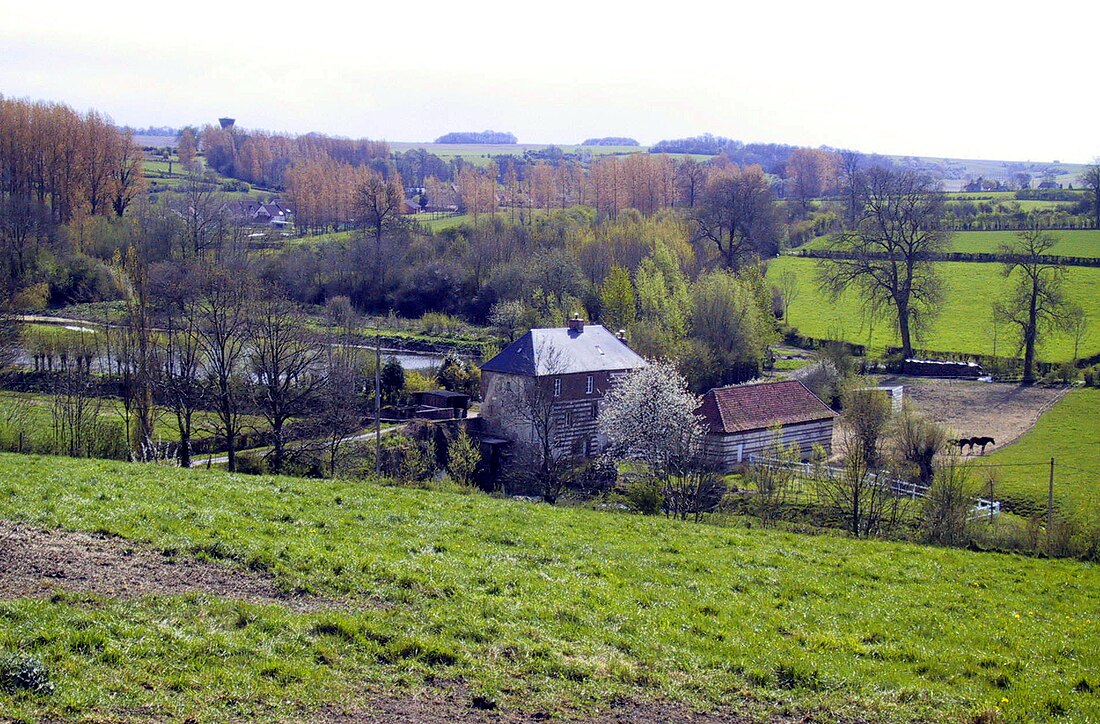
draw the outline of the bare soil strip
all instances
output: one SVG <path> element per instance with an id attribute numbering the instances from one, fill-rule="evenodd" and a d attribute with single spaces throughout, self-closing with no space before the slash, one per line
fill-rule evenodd
<path id="1" fill-rule="evenodd" d="M 493 702 L 470 696 L 464 686 L 436 687 L 428 692 L 403 696 L 372 696 L 368 706 L 357 708 L 328 707 L 310 717 L 311 721 L 326 724 L 380 724 L 394 722 L 452 724 L 456 722 L 469 723 L 523 724 L 550 720 L 564 722 L 591 722 L 595 724 L 626 724 L 636 722 L 667 722 L 677 724 L 737 724 L 760 721 L 758 716 L 733 711 L 697 712 L 679 703 L 630 700 L 612 703 L 606 710 L 591 716 L 564 716 L 559 713 L 498 710 Z M 774 716 L 767 721 L 777 723 L 782 722 L 813 721 L 813 718 Z"/>
<path id="2" fill-rule="evenodd" d="M 259 603 L 273 603 L 299 610 L 309 610 L 332 607 L 332 603 L 314 597 L 290 595 L 279 590 L 271 576 L 182 557 L 170 557 L 116 537 L 56 530 L 46 530 L 18 523 L 0 520 L 0 599 L 49 596 L 57 588 L 78 592 L 87 592 L 111 597 L 132 598 L 148 595 L 175 595 L 202 593 Z"/>

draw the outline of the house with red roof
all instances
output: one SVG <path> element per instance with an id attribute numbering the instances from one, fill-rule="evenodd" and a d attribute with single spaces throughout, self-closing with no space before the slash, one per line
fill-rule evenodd
<path id="1" fill-rule="evenodd" d="M 707 429 L 704 451 L 709 460 L 727 471 L 741 462 L 747 462 L 750 455 L 763 454 L 774 442 L 774 429 L 780 428 L 784 445 L 799 444 L 802 459 L 809 459 L 816 445 L 821 445 L 830 455 L 834 421 L 838 415 L 799 381 L 780 381 L 712 389 L 706 393 L 697 412 Z"/>

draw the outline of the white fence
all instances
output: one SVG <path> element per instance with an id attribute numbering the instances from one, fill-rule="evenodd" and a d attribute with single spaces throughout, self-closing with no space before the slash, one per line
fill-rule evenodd
<path id="1" fill-rule="evenodd" d="M 911 499 L 927 497 L 929 486 L 885 475 L 869 473 L 868 478 L 874 485 L 888 488 L 893 495 L 900 497 L 907 497 Z M 816 472 L 827 471 L 833 474 L 843 474 L 843 468 L 816 464 L 806 462 L 786 461 L 749 454 L 749 465 L 771 465 L 795 470 L 807 477 L 813 477 Z M 996 516 L 1001 512 L 1001 502 L 977 497 L 967 521 Z"/>

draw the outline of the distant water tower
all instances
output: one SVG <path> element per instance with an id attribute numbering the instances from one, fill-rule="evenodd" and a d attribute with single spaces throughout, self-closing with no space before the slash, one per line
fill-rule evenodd
<path id="1" fill-rule="evenodd" d="M 235 122 L 234 118 L 223 117 L 218 119 L 222 129 L 228 129 L 234 126 Z"/>

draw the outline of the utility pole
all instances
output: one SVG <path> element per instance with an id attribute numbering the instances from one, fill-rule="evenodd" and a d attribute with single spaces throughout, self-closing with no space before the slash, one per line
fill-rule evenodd
<path id="1" fill-rule="evenodd" d="M 381 465 L 380 406 L 380 336 L 376 331 L 376 346 L 375 350 L 376 354 L 375 375 L 375 402 L 376 410 L 375 431 L 376 443 L 375 470 L 376 478 L 380 477 Z"/>
<path id="2" fill-rule="evenodd" d="M 991 474 L 989 478 L 989 523 L 992 525 L 994 521 L 995 498 L 994 497 L 994 476 Z"/>
<path id="3" fill-rule="evenodd" d="M 1052 537 L 1053 511 L 1053 503 L 1055 458 L 1050 458 L 1050 466 L 1048 496 L 1047 525 L 1047 554 L 1051 555 Z"/>

